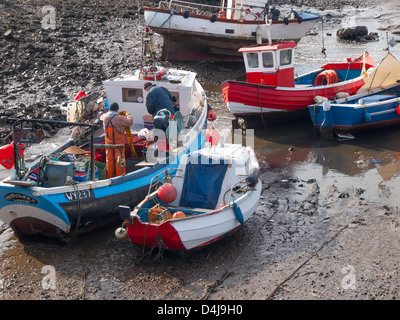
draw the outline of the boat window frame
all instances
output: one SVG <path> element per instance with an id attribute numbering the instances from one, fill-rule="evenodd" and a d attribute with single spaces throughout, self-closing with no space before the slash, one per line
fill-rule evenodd
<path id="1" fill-rule="evenodd" d="M 263 68 L 270 69 L 270 68 L 274 68 L 275 64 L 274 57 L 274 53 L 270 51 L 265 51 L 267 52 L 262 52 L 261 54 L 262 60 L 262 64 Z M 265 62 L 265 56 L 266 54 L 270 55 L 272 59 L 271 58 L 272 64 L 267 66 L 264 62 Z"/>
<path id="2" fill-rule="evenodd" d="M 247 52 L 246 55 L 246 59 L 247 65 L 249 69 L 256 69 L 260 67 L 259 54 L 258 52 Z M 250 62 L 249 57 L 250 55 L 253 56 L 255 55 L 257 58 L 258 59 L 251 61 L 253 62 L 257 61 L 257 65 L 256 66 L 252 65 L 250 65 L 249 60 Z"/>
<path id="3" fill-rule="evenodd" d="M 121 87 L 122 95 L 122 101 L 125 103 L 137 103 L 142 104 L 144 101 L 144 93 L 142 88 L 129 88 L 123 87 L 122 89 Z M 129 95 L 129 91 L 134 91 L 140 94 L 135 95 L 136 99 L 136 101 L 133 101 L 128 99 Z M 141 98 L 141 101 L 139 101 L 139 98 Z"/>
<path id="4" fill-rule="evenodd" d="M 279 55 L 279 60 L 280 66 L 291 66 L 293 62 L 293 50 L 290 48 L 286 49 L 284 49 L 280 50 Z M 282 53 L 286 52 L 290 52 L 290 58 L 289 62 L 283 62 L 282 59 Z"/>

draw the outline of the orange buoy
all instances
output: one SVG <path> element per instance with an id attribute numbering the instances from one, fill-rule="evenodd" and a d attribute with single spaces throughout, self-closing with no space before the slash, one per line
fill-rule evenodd
<path id="1" fill-rule="evenodd" d="M 169 203 L 175 200 L 177 196 L 177 191 L 175 187 L 170 183 L 165 183 L 158 189 L 157 194 L 160 200 L 165 203 Z"/>
<path id="2" fill-rule="evenodd" d="M 317 76 L 314 81 L 314 85 L 317 86 L 324 85 L 328 85 L 333 84 L 338 82 L 338 75 L 336 71 L 334 70 L 325 70 L 320 73 Z"/>
<path id="3" fill-rule="evenodd" d="M 174 213 L 172 217 L 174 219 L 182 218 L 186 217 L 185 213 L 181 211 L 178 211 Z"/>
<path id="4" fill-rule="evenodd" d="M 217 116 L 217 113 L 212 109 L 210 109 L 207 113 L 207 120 L 212 121 L 216 120 Z"/>
<path id="5" fill-rule="evenodd" d="M 218 144 L 219 140 L 220 140 L 220 136 L 219 132 L 215 129 L 208 128 L 206 134 L 206 140 L 208 143 L 209 141 L 211 145 L 215 145 Z"/>

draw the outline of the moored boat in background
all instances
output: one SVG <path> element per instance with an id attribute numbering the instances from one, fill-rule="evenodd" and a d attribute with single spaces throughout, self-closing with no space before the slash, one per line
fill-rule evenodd
<path id="1" fill-rule="evenodd" d="M 241 61 L 243 57 L 236 51 L 241 47 L 265 41 L 271 36 L 273 40 L 291 40 L 297 42 L 301 40 L 320 18 L 318 14 L 300 11 L 289 11 L 286 16 L 282 17 L 280 11 L 274 7 L 269 9 L 268 0 L 243 0 L 239 1 L 229 0 L 222 0 L 220 6 L 216 6 L 177 0 L 161 1 L 158 8 L 143 7 L 145 23 L 153 31 L 163 36 L 162 60 L 188 60 Z M 205 10 L 211 10 L 211 14 L 206 14 Z"/>
<path id="2" fill-rule="evenodd" d="M 295 43 L 285 41 L 276 43 L 258 44 L 242 48 L 238 50 L 243 54 L 246 71 L 246 81 L 227 80 L 222 85 L 222 91 L 224 102 L 231 112 L 237 117 L 243 118 L 246 122 L 247 127 L 252 127 L 263 124 L 292 120 L 296 118 L 308 116 L 308 106 L 314 103 L 314 98 L 319 96 L 331 99 L 346 95 L 353 95 L 364 85 L 367 75 L 366 71 L 375 66 L 375 62 L 367 53 L 355 58 L 349 58 L 342 62 L 327 64 L 309 73 L 299 76 L 294 74 L 294 53 Z"/>
<path id="3" fill-rule="evenodd" d="M 364 130 L 392 126 L 400 123 L 400 62 L 393 55 L 389 53 L 370 74 L 367 81 L 358 91 L 355 95 L 333 101 L 325 99 L 319 103 L 309 106 L 309 113 L 314 125 L 320 132 L 322 136 L 330 136 L 335 132 L 338 134 L 350 134 Z"/>

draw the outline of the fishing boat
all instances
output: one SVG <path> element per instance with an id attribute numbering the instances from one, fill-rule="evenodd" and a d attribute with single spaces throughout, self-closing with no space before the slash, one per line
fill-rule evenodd
<path id="1" fill-rule="evenodd" d="M 62 241 L 68 241 L 76 235 L 91 232 L 119 223 L 118 206 L 122 204 L 132 208 L 140 202 L 146 194 L 152 178 L 156 175 L 162 174 L 166 169 L 177 166 L 182 156 L 191 150 L 196 150 L 204 145 L 207 122 L 207 99 L 203 89 L 196 79 L 196 74 L 189 71 L 156 67 L 147 68 L 140 66 L 135 72 L 104 81 L 106 100 L 110 104 L 117 101 L 122 112 L 127 111 L 133 115 L 134 122 L 131 128 L 126 128 L 125 155 L 126 174 L 111 178 L 106 177 L 105 151 L 104 136 L 102 126 L 96 125 L 96 118 L 86 121 L 89 112 L 96 110 L 101 113 L 97 105 L 97 100 L 90 99 L 90 94 L 70 103 L 68 109 L 66 122 L 58 121 L 50 123 L 80 128 L 84 134 L 80 135 L 73 131 L 70 138 L 52 150 L 47 151 L 32 163 L 24 164 L 23 151 L 27 146 L 41 141 L 38 126 L 49 120 L 15 119 L 14 126 L 14 142 L 2 148 L 2 158 L 6 156 L 6 147 L 12 153 L 0 163 L 7 164 L 11 172 L 10 177 L 0 182 L 0 219 L 11 227 L 17 236 L 36 235 L 58 238 Z M 145 82 L 151 82 L 169 89 L 176 100 L 177 111 L 171 121 L 169 114 L 161 113 L 156 116 L 153 122 L 145 107 L 146 93 L 143 87 Z M 121 150 L 122 145 L 115 145 Z M 147 135 L 141 134 L 142 129 Z"/>
<path id="2" fill-rule="evenodd" d="M 332 101 L 326 98 L 318 103 L 309 106 L 309 111 L 314 127 L 318 128 L 322 136 L 331 136 L 334 132 L 341 136 L 346 135 L 364 130 L 385 127 L 400 124 L 400 62 L 393 55 L 389 53 L 370 74 L 367 81 L 358 91 L 355 95 Z"/>
<path id="3" fill-rule="evenodd" d="M 264 41 L 268 38 L 269 31 L 273 40 L 291 40 L 297 42 L 301 40 L 320 18 L 318 14 L 302 11 L 295 11 L 291 10 L 283 15 L 276 7 L 270 8 L 267 0 L 226 0 L 222 0 L 220 6 L 215 6 L 178 0 L 160 1 L 158 8 L 143 7 L 146 26 L 163 37 L 162 60 L 186 60 L 241 61 L 241 55 L 236 51 L 241 47 Z"/>
<path id="4" fill-rule="evenodd" d="M 225 104 L 236 117 L 244 119 L 247 127 L 253 127 L 263 124 L 271 124 L 276 122 L 292 120 L 297 118 L 308 117 L 308 106 L 314 103 L 314 98 L 318 96 L 326 97 L 330 99 L 339 97 L 345 94 L 353 95 L 364 85 L 366 78 L 366 71 L 375 66 L 375 61 L 366 53 L 360 57 L 349 58 L 342 62 L 327 64 L 315 70 L 300 76 L 295 75 L 293 58 L 296 43 L 289 41 L 269 43 L 248 46 L 239 50 L 243 55 L 246 72 L 246 81 L 229 80 L 222 83 L 222 93 Z"/>
<path id="5" fill-rule="evenodd" d="M 205 247 L 235 232 L 251 217 L 258 205 L 262 188 L 259 178 L 259 168 L 257 159 L 252 149 L 238 144 L 226 144 L 207 147 L 184 156 L 174 175 L 164 174 L 163 179 L 155 177 L 147 195 L 141 203 L 133 210 L 126 206 L 119 206 L 121 217 L 124 221 L 122 227 L 116 230 L 116 237 L 120 239 L 126 239 L 126 235 L 132 243 L 143 248 L 155 248 L 164 249 L 178 253 L 183 253 L 197 250 Z"/>

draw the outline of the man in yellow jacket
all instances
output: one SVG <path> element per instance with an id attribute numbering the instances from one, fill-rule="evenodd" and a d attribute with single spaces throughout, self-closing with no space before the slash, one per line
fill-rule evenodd
<path id="1" fill-rule="evenodd" d="M 103 126 L 105 133 L 105 144 L 115 145 L 118 144 L 125 146 L 125 132 L 125 127 L 129 127 L 133 124 L 133 120 L 128 112 L 124 112 L 125 116 L 118 113 L 119 107 L 118 103 L 114 103 L 109 106 L 109 111 L 103 115 L 99 118 L 103 121 Z M 120 163 L 125 161 L 125 147 L 119 150 L 116 148 L 106 148 L 107 178 L 111 178 L 115 176 L 119 176 L 125 174 L 125 165 Z M 122 161 L 118 161 L 118 157 L 122 157 Z"/>

